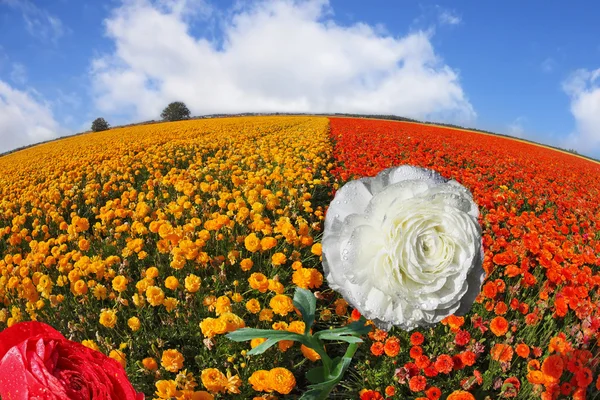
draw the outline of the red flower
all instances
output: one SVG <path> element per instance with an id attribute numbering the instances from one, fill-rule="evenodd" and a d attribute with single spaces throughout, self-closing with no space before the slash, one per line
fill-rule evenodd
<path id="1" fill-rule="evenodd" d="M 441 396 L 442 393 L 440 389 L 436 387 L 431 387 L 426 391 L 426 395 L 429 400 L 438 400 Z"/>
<path id="2" fill-rule="evenodd" d="M 469 332 L 465 330 L 461 330 L 456 334 L 455 339 L 455 344 L 459 346 L 465 346 L 469 341 L 471 337 Z"/>
<path id="3" fill-rule="evenodd" d="M 7 399 L 18 400 L 27 400 L 33 398 L 48 399 L 51 393 L 52 399 L 62 400 L 105 399 L 144 400 L 144 395 L 135 391 L 128 379 L 125 370 L 118 362 L 97 351 L 92 350 L 76 342 L 68 340 L 50 326 L 39 322 L 22 322 L 0 332 L 0 396 Z"/>
<path id="4" fill-rule="evenodd" d="M 360 400 L 382 400 L 384 399 L 381 393 L 377 391 L 371 390 L 366 390 L 361 392 L 360 396 Z"/>
<path id="5" fill-rule="evenodd" d="M 409 384 L 409 389 L 413 392 L 419 392 L 424 390 L 426 386 L 427 382 L 426 378 L 420 375 L 418 375 L 411 378 L 410 377 Z"/>
<path id="6" fill-rule="evenodd" d="M 502 393 L 504 397 L 516 397 L 520 389 L 521 384 L 518 378 L 514 377 L 510 377 L 505 380 L 503 385 L 504 387 L 503 393 Z"/>
<path id="7" fill-rule="evenodd" d="M 397 356 L 400 350 L 400 340 L 396 337 L 390 337 L 385 343 L 384 348 L 385 354 L 390 357 L 394 357 Z"/>
<path id="8" fill-rule="evenodd" d="M 417 332 L 416 332 L 412 334 L 410 338 L 410 341 L 413 346 L 417 346 L 421 345 L 424 341 L 424 337 L 421 333 Z"/>
<path id="9" fill-rule="evenodd" d="M 374 342 L 371 346 L 371 348 L 370 349 L 372 354 L 376 356 L 381 356 L 384 352 L 384 344 L 380 342 Z"/>
<path id="10" fill-rule="evenodd" d="M 453 359 L 449 355 L 443 354 L 439 356 L 438 356 L 434 364 L 435 367 L 437 371 L 441 373 L 448 374 L 452 371 L 454 364 Z"/>

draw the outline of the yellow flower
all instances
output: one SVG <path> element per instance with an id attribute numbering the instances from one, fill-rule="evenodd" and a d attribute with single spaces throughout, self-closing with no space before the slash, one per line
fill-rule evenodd
<path id="1" fill-rule="evenodd" d="M 211 392 L 225 392 L 226 390 L 228 381 L 226 376 L 216 368 L 209 368 L 203 370 L 201 374 L 201 380 L 204 386 Z"/>
<path id="2" fill-rule="evenodd" d="M 165 287 L 171 290 L 175 290 L 178 288 L 179 284 L 179 282 L 177 278 L 173 276 L 170 276 L 166 278 L 165 283 Z"/>
<path id="3" fill-rule="evenodd" d="M 321 243 L 315 243 L 311 248 L 311 253 L 315 255 L 320 256 L 322 255 L 322 247 Z"/>
<path id="4" fill-rule="evenodd" d="M 126 357 L 124 353 L 122 351 L 118 350 L 111 350 L 109 354 L 109 357 L 117 361 L 125 368 L 127 363 L 126 362 Z"/>
<path id="5" fill-rule="evenodd" d="M 301 345 L 301 351 L 304 356 L 311 361 L 314 362 L 320 359 L 321 358 L 319 354 L 314 350 L 304 345 Z"/>
<path id="6" fill-rule="evenodd" d="M 247 250 L 253 253 L 259 250 L 260 250 L 261 246 L 260 240 L 258 238 L 254 233 L 252 233 L 245 237 L 244 243 Z"/>
<path id="7" fill-rule="evenodd" d="M 272 312 L 274 311 L 268 308 L 265 308 L 261 310 L 259 314 L 259 321 L 272 321 L 274 313 Z"/>
<path id="8" fill-rule="evenodd" d="M 335 308 L 335 312 L 338 316 L 342 316 L 346 314 L 347 312 L 348 304 L 346 300 L 339 298 L 341 299 L 337 299 L 334 303 Z"/>
<path id="9" fill-rule="evenodd" d="M 131 330 L 135 332 L 136 331 L 140 329 L 141 324 L 139 318 L 135 317 L 132 317 L 128 319 L 128 325 Z"/>
<path id="10" fill-rule="evenodd" d="M 263 237 L 260 242 L 260 246 L 263 251 L 265 251 L 269 250 L 273 248 L 277 245 L 277 239 L 276 239 L 272 237 Z"/>
<path id="11" fill-rule="evenodd" d="M 105 309 L 101 311 L 99 320 L 100 324 L 108 328 L 112 328 L 116 325 L 117 321 L 117 316 L 115 311 L 110 309 Z"/>
<path id="12" fill-rule="evenodd" d="M 175 398 L 178 400 L 214 400 L 214 396 L 208 392 L 204 391 L 203 391 L 182 390 L 184 391 L 178 392 L 180 393 L 179 397 Z"/>
<path id="13" fill-rule="evenodd" d="M 100 284 L 98 284 L 94 287 L 93 292 L 93 294 L 95 298 L 99 300 L 103 300 L 107 298 L 107 289 L 104 285 Z"/>
<path id="14" fill-rule="evenodd" d="M 183 355 L 178 351 L 174 349 L 164 350 L 161 359 L 161 364 L 166 370 L 174 373 L 179 371 L 183 367 L 184 359 Z"/>
<path id="15" fill-rule="evenodd" d="M 231 297 L 231 298 L 234 302 L 238 303 L 242 301 L 243 301 L 243 297 L 240 293 L 236 292 Z"/>
<path id="16" fill-rule="evenodd" d="M 240 266 L 243 272 L 244 271 L 249 271 L 253 266 L 253 261 L 247 257 L 240 262 Z"/>
<path id="17" fill-rule="evenodd" d="M 245 327 L 245 322 L 237 315 L 230 312 L 227 312 L 223 314 L 217 319 L 225 323 L 225 332 L 217 332 L 220 333 L 231 332 L 241 328 Z"/>
<path id="18" fill-rule="evenodd" d="M 73 293 L 76 295 L 83 295 L 87 293 L 88 291 L 88 287 L 85 281 L 84 281 L 80 279 L 73 284 Z"/>
<path id="19" fill-rule="evenodd" d="M 178 300 L 172 297 L 167 297 L 163 302 L 163 304 L 168 312 L 170 312 L 172 311 L 178 306 L 179 302 Z"/>
<path id="20" fill-rule="evenodd" d="M 285 368 L 274 368 L 269 371 L 268 376 L 269 387 L 275 391 L 281 394 L 289 394 L 293 389 L 296 385 L 296 381 L 294 375 L 290 371 Z"/>
<path id="21" fill-rule="evenodd" d="M 287 315 L 290 312 L 294 311 L 293 301 L 290 297 L 281 294 L 277 294 L 270 300 L 269 304 L 274 313 L 283 316 Z"/>
<path id="22" fill-rule="evenodd" d="M 260 312 L 261 308 L 259 301 L 256 299 L 252 299 L 247 302 L 246 303 L 246 309 L 253 314 L 256 314 Z"/>
<path id="23" fill-rule="evenodd" d="M 198 291 L 200 287 L 201 281 L 200 277 L 197 276 L 193 274 L 189 274 L 185 279 L 185 287 L 188 292 L 193 293 L 194 293 Z"/>
<path id="24" fill-rule="evenodd" d="M 125 291 L 127 286 L 128 282 L 127 278 L 121 275 L 119 275 L 112 279 L 112 286 L 114 290 L 118 292 L 122 292 Z"/>
<path id="25" fill-rule="evenodd" d="M 255 338 L 251 340 L 250 344 L 251 348 L 254 348 L 265 342 L 268 339 L 264 338 Z"/>
<path id="26" fill-rule="evenodd" d="M 285 254 L 279 252 L 272 255 L 272 265 L 276 267 L 277 267 L 286 263 L 287 258 L 285 255 Z"/>
<path id="27" fill-rule="evenodd" d="M 157 390 L 155 393 L 159 398 L 164 399 L 170 399 L 178 395 L 177 387 L 177 383 L 173 380 L 160 380 L 155 383 Z"/>
<path id="28" fill-rule="evenodd" d="M 264 274 L 260 273 L 252 273 L 248 280 L 250 287 L 261 292 L 261 293 L 265 293 L 268 289 L 269 283 L 267 278 Z"/>
<path id="29" fill-rule="evenodd" d="M 282 283 L 277 280 L 272 279 L 268 279 L 268 289 L 278 294 L 282 294 L 286 290 L 285 289 Z"/>
<path id="30" fill-rule="evenodd" d="M 158 277 L 159 273 L 158 269 L 155 267 L 151 267 L 147 269 L 145 274 L 146 278 L 151 279 Z"/>
<path id="31" fill-rule="evenodd" d="M 150 305 L 154 306 L 158 306 L 162 304 L 164 300 L 165 296 L 164 292 L 159 287 L 155 286 L 151 286 L 146 289 L 146 299 Z"/>
<path id="32" fill-rule="evenodd" d="M 151 357 L 147 357 L 142 360 L 142 364 L 144 367 L 145 368 L 150 371 L 155 371 L 158 369 L 158 365 L 156 360 L 155 359 Z"/>
<path id="33" fill-rule="evenodd" d="M 270 386 L 269 375 L 269 371 L 263 370 L 257 370 L 252 374 L 248 380 L 252 387 L 255 391 L 263 392 L 273 392 Z"/>
<path id="34" fill-rule="evenodd" d="M 80 343 L 84 346 L 96 351 L 100 351 L 99 347 L 98 346 L 94 341 L 90 340 L 84 340 Z"/>
<path id="35" fill-rule="evenodd" d="M 308 289 L 310 285 L 311 281 L 311 274 L 310 269 L 306 268 L 300 268 L 296 270 L 295 270 L 292 275 L 292 282 L 297 286 L 301 288 Z"/>
<path id="36" fill-rule="evenodd" d="M 217 298 L 217 299 L 215 307 L 215 311 L 217 315 L 220 315 L 224 313 L 232 311 L 231 310 L 231 303 L 230 299 L 226 296 L 221 296 Z"/>

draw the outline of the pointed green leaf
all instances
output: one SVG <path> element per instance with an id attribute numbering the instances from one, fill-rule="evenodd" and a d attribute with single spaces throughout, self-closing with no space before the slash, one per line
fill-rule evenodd
<path id="1" fill-rule="evenodd" d="M 309 290 L 301 288 L 296 288 L 293 299 L 294 306 L 301 312 L 303 320 L 305 323 L 305 335 L 309 332 L 311 328 L 315 318 L 316 306 L 316 299 L 313 293 Z"/>
<path id="2" fill-rule="evenodd" d="M 298 341 L 302 340 L 303 336 L 293 332 L 265 329 L 243 328 L 229 333 L 224 336 L 231 340 L 238 342 L 246 341 L 251 340 L 255 338 L 278 338 L 278 340 L 293 340 Z"/>
<path id="3" fill-rule="evenodd" d="M 342 341 L 349 343 L 361 343 L 364 341 L 358 337 L 352 335 L 336 333 L 331 333 L 326 331 L 322 331 L 324 332 L 317 337 L 321 340 Z"/>
<path id="4" fill-rule="evenodd" d="M 315 384 L 321 382 L 323 382 L 325 378 L 324 373 L 324 366 L 320 366 L 318 367 L 313 368 L 306 373 L 306 377 L 309 382 Z"/>
<path id="5" fill-rule="evenodd" d="M 250 350 L 247 354 L 248 355 L 256 355 L 261 354 L 280 341 L 280 339 L 270 338 L 265 341 L 258 346 Z"/>
<path id="6" fill-rule="evenodd" d="M 372 327 L 365 324 L 366 320 L 364 322 L 361 320 L 352 323 L 344 327 L 340 328 L 326 330 L 320 331 L 314 334 L 315 337 L 320 338 L 323 336 L 321 335 L 330 334 L 353 335 L 358 336 L 366 334 L 370 332 Z"/>

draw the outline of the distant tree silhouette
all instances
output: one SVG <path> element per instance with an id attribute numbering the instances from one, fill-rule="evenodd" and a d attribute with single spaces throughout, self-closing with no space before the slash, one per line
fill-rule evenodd
<path id="1" fill-rule="evenodd" d="M 176 121 L 190 118 L 190 112 L 186 105 L 182 102 L 172 102 L 163 110 L 161 114 L 161 118 L 165 121 Z"/>
<path id="2" fill-rule="evenodd" d="M 107 121 L 103 118 L 98 118 L 93 121 L 91 128 L 92 131 L 97 132 L 101 131 L 108 130 L 110 127 Z"/>

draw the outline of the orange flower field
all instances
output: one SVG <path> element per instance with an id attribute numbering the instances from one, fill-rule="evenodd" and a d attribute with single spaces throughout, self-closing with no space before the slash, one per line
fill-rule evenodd
<path id="1" fill-rule="evenodd" d="M 346 376 L 330 396 L 339 399 L 600 399 L 600 295 L 600 164 L 543 147 L 501 137 L 429 125 L 378 120 L 314 117 L 245 117 L 186 121 L 120 128 L 61 139 L 0 157 L 0 331 L 21 321 L 36 320 L 50 324 L 68 337 L 121 362 L 136 390 L 153 399 L 298 398 L 309 384 L 304 374 L 321 362 L 315 350 L 285 339 L 259 356 L 246 354 L 265 339 L 234 343 L 223 335 L 243 327 L 304 332 L 305 325 L 291 298 L 297 287 L 311 290 L 317 296 L 315 330 L 338 328 L 361 317 L 341 296 L 328 288 L 321 262 L 321 239 L 326 211 L 337 189 L 349 180 L 374 175 L 386 168 L 406 164 L 429 168 L 468 187 L 479 207 L 487 277 L 474 306 L 466 316 L 449 316 L 435 327 L 407 332 L 395 328 L 388 332 L 373 328 L 360 345 Z M 332 357 L 345 353 L 343 343 L 327 342 L 327 351 Z"/>

